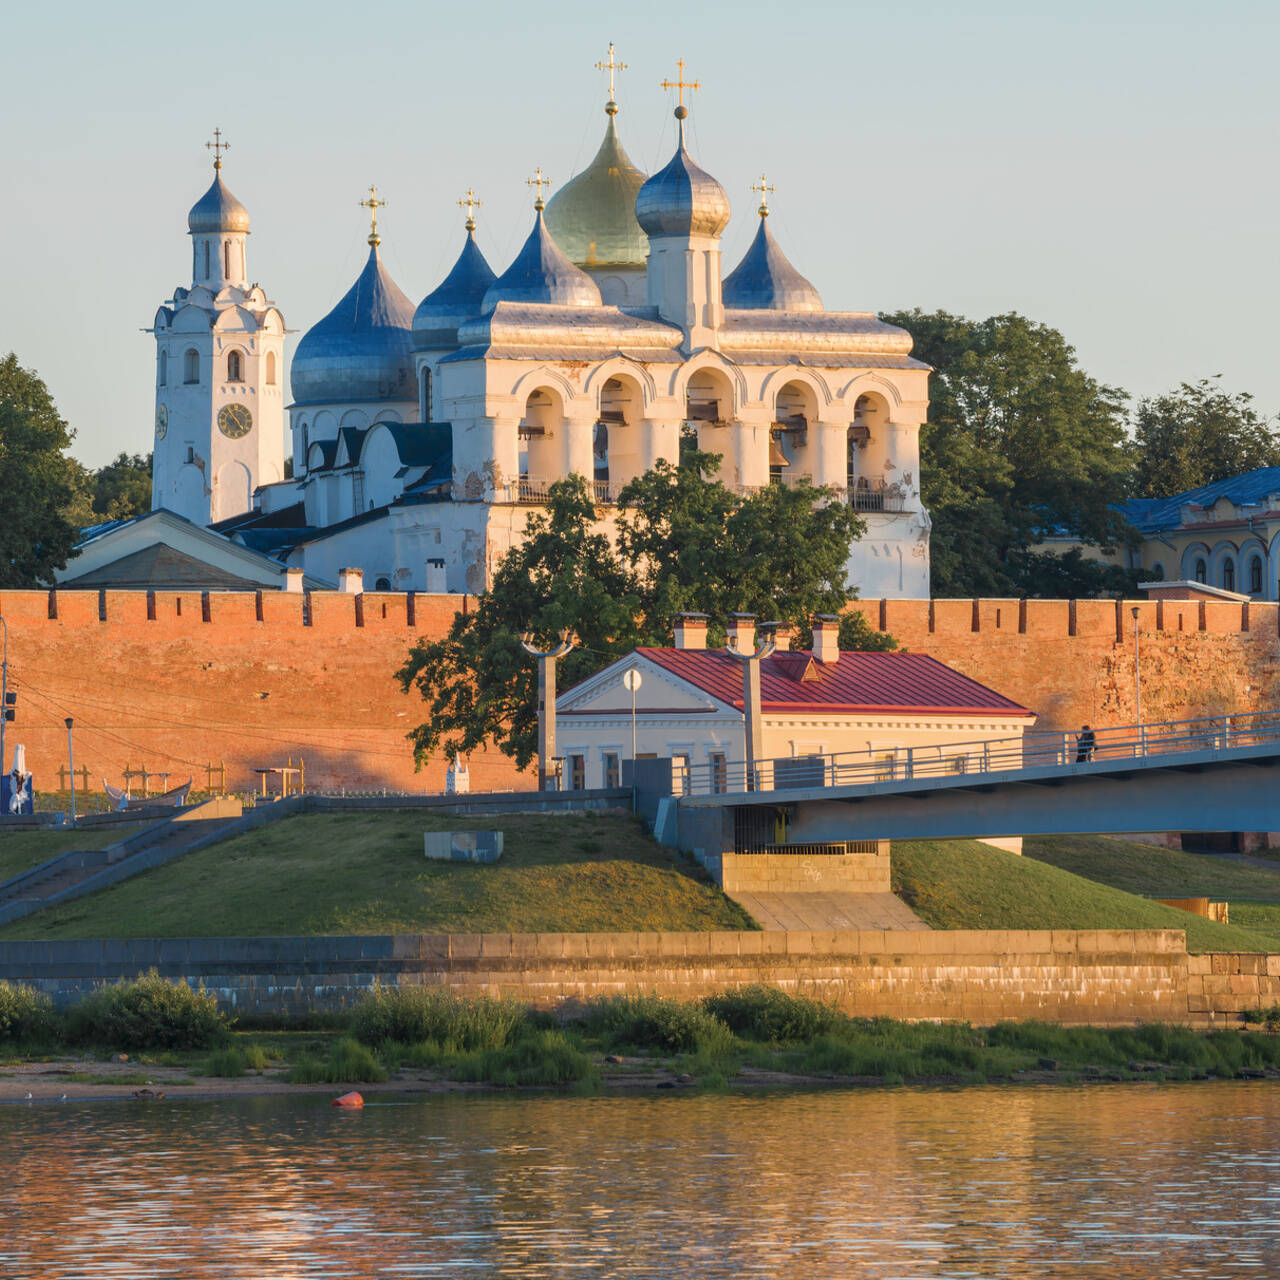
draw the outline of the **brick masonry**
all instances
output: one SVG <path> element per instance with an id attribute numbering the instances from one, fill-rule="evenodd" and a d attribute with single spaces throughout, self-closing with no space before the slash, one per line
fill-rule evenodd
<path id="1" fill-rule="evenodd" d="M 156 969 L 165 977 L 206 985 L 228 1007 L 244 1013 L 343 1009 L 374 983 L 443 985 L 461 992 L 513 996 L 547 1008 L 565 1000 L 640 991 L 687 1000 L 757 981 L 830 1002 L 855 1015 L 972 1021 L 1043 1019 L 1065 1023 L 1122 1024 L 1153 1020 L 1200 1025 L 1239 1025 L 1239 1011 L 1280 998 L 1280 956 L 1218 955 L 1188 957 L 1182 931 L 895 931 L 437 935 L 319 938 L 120 940 L 73 942 L 0 942 L 0 979 L 33 984 L 66 1003 L 95 986 Z"/>
<path id="2" fill-rule="evenodd" d="M 721 854 L 718 861 L 721 886 L 726 893 L 811 893 L 833 890 L 844 892 L 888 893 L 891 889 L 889 841 L 881 841 L 879 854 L 860 853 L 800 855 L 755 854 L 743 855 L 727 852 Z"/>
<path id="3" fill-rule="evenodd" d="M 309 785 L 329 788 L 442 790 L 446 761 L 438 758 L 416 773 L 405 734 L 424 714 L 420 698 L 402 693 L 395 678 L 415 638 L 443 636 L 457 610 L 473 607 L 469 596 L 393 593 L 66 591 L 0 592 L 0 610 L 8 623 L 11 679 L 19 695 L 18 719 L 8 740 L 24 742 L 39 785 L 49 790 L 66 753 L 65 716 L 76 718 L 76 763 L 89 766 L 95 789 L 104 775 L 117 783 L 126 764 L 169 771 L 171 784 L 191 774 L 203 788 L 205 764 L 226 761 L 231 790 L 255 787 L 254 768 L 305 758 Z M 1134 721 L 1132 601 L 953 600 L 858 602 L 853 607 L 912 651 L 928 653 L 1038 711 L 1041 728 L 1068 730 Z M 1144 718 L 1155 720 L 1264 709 L 1280 702 L 1280 615 L 1275 604 L 1145 600 L 1139 603 Z M 476 790 L 533 788 L 534 779 L 496 752 L 471 756 L 471 783 Z"/>

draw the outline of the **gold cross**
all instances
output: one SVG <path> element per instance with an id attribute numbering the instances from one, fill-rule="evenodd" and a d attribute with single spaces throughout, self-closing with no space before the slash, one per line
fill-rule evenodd
<path id="1" fill-rule="evenodd" d="M 615 72 L 624 71 L 628 68 L 627 64 L 615 61 L 615 45 L 610 41 L 608 52 L 609 57 L 607 62 L 596 62 L 596 69 L 603 71 L 607 70 L 609 74 L 609 101 L 613 104 L 615 97 L 615 85 L 614 80 Z"/>
<path id="2" fill-rule="evenodd" d="M 677 60 L 678 72 L 678 79 L 674 82 L 664 79 L 660 87 L 666 89 L 677 88 L 679 97 L 679 108 L 683 111 L 683 93 L 686 88 L 696 91 L 700 88 L 700 81 L 686 82 L 683 79 L 685 68 L 685 62 L 682 58 Z"/>
<path id="3" fill-rule="evenodd" d="M 535 201 L 535 210 L 542 211 L 545 206 L 542 197 L 542 190 L 543 186 L 549 187 L 552 183 L 550 179 L 544 176 L 540 166 L 537 166 L 533 179 L 527 180 L 527 185 L 534 186 L 537 190 L 537 197 Z"/>
<path id="4" fill-rule="evenodd" d="M 207 149 L 212 149 L 215 153 L 215 170 L 221 169 L 221 154 L 229 149 L 230 144 L 223 142 L 220 128 L 215 127 L 214 134 L 214 141 L 205 143 Z"/>
<path id="5" fill-rule="evenodd" d="M 760 216 L 767 217 L 769 212 L 768 203 L 768 194 L 776 190 L 774 186 L 767 184 L 767 176 L 762 172 L 759 183 L 750 185 L 750 190 L 761 192 L 761 203 L 758 210 Z"/>
<path id="6" fill-rule="evenodd" d="M 467 219 L 464 228 L 469 231 L 475 231 L 474 209 L 482 206 L 483 202 L 476 199 L 473 189 L 469 187 L 465 197 L 457 202 L 459 206 L 467 209 Z"/>
<path id="7" fill-rule="evenodd" d="M 380 242 L 380 238 L 377 233 L 377 210 L 389 202 L 377 199 L 376 186 L 371 185 L 369 199 L 359 202 L 360 206 L 369 208 L 371 212 L 371 232 L 368 238 L 368 244 L 376 247 Z"/>

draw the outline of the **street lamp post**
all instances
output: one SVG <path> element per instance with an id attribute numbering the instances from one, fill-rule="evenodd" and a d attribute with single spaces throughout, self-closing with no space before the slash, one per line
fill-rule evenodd
<path id="1" fill-rule="evenodd" d="M 1139 640 L 1139 629 L 1138 622 L 1141 610 L 1135 605 L 1130 610 L 1134 623 L 1135 667 L 1136 722 L 1140 728 L 1142 724 Z"/>
<path id="2" fill-rule="evenodd" d="M 5 734 L 8 704 L 7 699 L 7 621 L 0 614 L 0 627 L 3 631 L 3 655 L 0 659 L 0 772 L 5 771 Z"/>
<path id="3" fill-rule="evenodd" d="M 636 693 L 642 682 L 641 672 L 633 668 L 626 671 L 623 676 L 623 685 L 631 693 L 631 750 L 633 805 L 633 812 L 636 807 L 635 776 L 636 764 Z"/>
<path id="4" fill-rule="evenodd" d="M 76 824 L 75 791 L 75 778 L 72 740 L 73 718 L 68 716 L 65 720 L 68 736 L 68 751 L 70 775 L 70 824 L 73 828 Z"/>

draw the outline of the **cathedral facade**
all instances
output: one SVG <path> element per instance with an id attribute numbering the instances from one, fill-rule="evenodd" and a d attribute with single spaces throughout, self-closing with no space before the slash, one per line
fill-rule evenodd
<path id="1" fill-rule="evenodd" d="M 248 216 L 215 174 L 215 184 L 190 213 L 195 279 L 158 316 L 156 500 L 316 579 L 335 581 L 342 567 L 361 567 L 366 589 L 480 592 L 554 482 L 575 472 L 592 486 L 602 526 L 609 527 L 621 488 L 662 459 L 677 463 L 683 438 L 721 457 L 720 479 L 739 492 L 806 479 L 861 513 L 868 527 L 848 562 L 848 581 L 865 596 L 926 597 L 929 593 L 929 518 L 920 501 L 918 436 L 927 408 L 927 366 L 911 357 L 911 336 L 865 312 L 828 312 L 816 288 L 793 267 L 768 227 L 768 184 L 761 179 L 757 231 L 741 263 L 724 273 L 719 242 L 731 215 L 727 192 L 687 152 L 683 100 L 675 155 L 651 177 L 633 166 L 620 141 L 612 90 L 603 143 L 588 167 L 545 204 L 539 172 L 531 232 L 513 262 L 497 275 L 478 244 L 471 192 L 461 253 L 446 279 L 414 307 L 381 263 L 374 192 L 369 257 L 351 291 L 299 341 L 291 367 L 292 402 L 285 408 L 278 387 L 284 328 L 280 314 L 243 275 Z M 164 377 L 195 350 L 202 381 L 177 385 Z M 283 413 L 288 412 L 292 475 L 285 479 Z"/>

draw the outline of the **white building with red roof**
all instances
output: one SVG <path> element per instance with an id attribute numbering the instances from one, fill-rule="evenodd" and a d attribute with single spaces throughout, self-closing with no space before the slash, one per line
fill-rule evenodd
<path id="1" fill-rule="evenodd" d="M 793 651 L 783 647 L 760 660 L 762 758 L 779 784 L 804 785 L 817 757 L 856 751 L 885 766 L 886 773 L 908 757 L 935 770 L 939 759 L 957 773 L 975 768 L 984 743 L 1020 738 L 1035 723 L 1036 713 L 927 655 L 902 652 L 839 652 L 836 625 L 818 621 L 813 651 Z M 557 749 L 563 763 L 565 788 L 616 786 L 623 781 L 622 761 L 634 758 L 671 757 L 678 775 L 690 769 L 741 775 L 746 753 L 743 660 L 723 650 L 705 648 L 705 624 L 678 626 L 676 648 L 639 648 L 560 695 L 557 701 Z M 739 651 L 753 652 L 754 626 L 740 621 L 734 629 Z M 624 679 L 629 671 L 640 675 L 634 695 Z"/>

